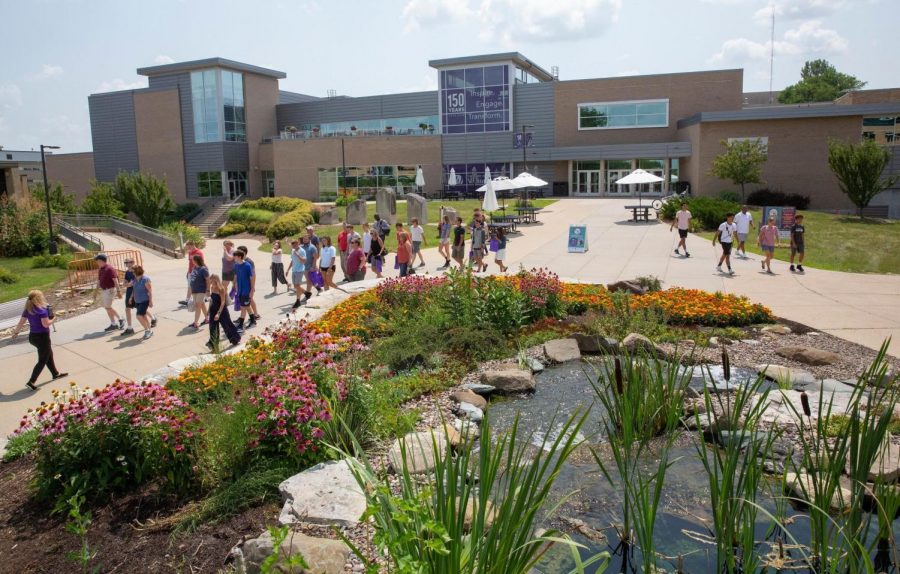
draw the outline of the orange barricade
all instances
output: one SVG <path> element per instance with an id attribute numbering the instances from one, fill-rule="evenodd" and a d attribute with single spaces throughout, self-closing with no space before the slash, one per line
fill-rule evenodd
<path id="1" fill-rule="evenodd" d="M 93 251 L 75 253 L 73 260 L 68 263 L 68 282 L 70 290 L 92 288 L 96 286 L 98 279 L 98 267 L 94 257 L 99 252 Z M 123 281 L 126 268 L 124 260 L 131 258 L 136 265 L 142 265 L 142 256 L 140 250 L 111 250 L 103 252 L 107 255 L 107 263 L 117 270 L 119 279 Z"/>

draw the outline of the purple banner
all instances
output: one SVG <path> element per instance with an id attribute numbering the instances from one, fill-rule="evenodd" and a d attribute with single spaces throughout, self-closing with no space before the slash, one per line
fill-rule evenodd
<path id="1" fill-rule="evenodd" d="M 440 75 L 441 110 L 443 127 L 443 133 L 473 133 L 489 131 L 510 131 L 510 94 L 508 78 L 508 66 L 498 65 L 454 70 L 443 70 Z M 464 126 L 461 131 L 458 126 Z"/>

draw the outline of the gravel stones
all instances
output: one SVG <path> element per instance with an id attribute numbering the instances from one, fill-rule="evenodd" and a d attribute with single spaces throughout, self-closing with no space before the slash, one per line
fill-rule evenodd
<path id="1" fill-rule="evenodd" d="M 451 392 L 450 397 L 451 400 L 457 403 L 467 403 L 484 410 L 487 406 L 487 402 L 483 397 L 468 389 L 464 389 Z"/>
<path id="2" fill-rule="evenodd" d="M 273 570 L 281 572 L 286 559 L 292 556 L 301 555 L 310 567 L 305 571 L 325 574 L 342 574 L 350 554 L 350 548 L 342 541 L 312 537 L 296 532 L 290 532 L 279 549 L 279 559 Z M 274 542 L 269 532 L 264 532 L 257 538 L 245 541 L 241 547 L 234 550 L 236 571 L 248 574 L 257 574 L 261 572 L 261 564 L 274 553 Z"/>
<path id="3" fill-rule="evenodd" d="M 527 370 L 517 369 L 503 369 L 499 370 L 484 371 L 481 375 L 481 383 L 495 388 L 497 392 L 510 394 L 511 393 L 532 392 L 535 387 L 535 380 L 531 372 Z"/>
<path id="4" fill-rule="evenodd" d="M 756 366 L 757 371 L 761 374 L 774 381 L 783 387 L 798 385 L 810 385 L 816 383 L 816 377 L 807 371 L 774 364 L 761 364 Z"/>
<path id="5" fill-rule="evenodd" d="M 544 354 L 550 362 L 557 363 L 561 363 L 573 360 L 577 360 L 581 358 L 581 353 L 577 339 L 569 338 L 567 339 L 558 339 L 547 341 L 544 345 Z"/>
<path id="6" fill-rule="evenodd" d="M 412 474 L 424 474 L 429 473 L 434 469 L 437 456 L 445 451 L 448 443 L 447 434 L 438 430 L 427 430 L 418 432 L 409 433 L 401 439 L 395 440 L 387 454 L 389 465 L 397 473 L 402 472 L 404 468 L 404 449 L 405 453 L 406 470 Z"/>
<path id="7" fill-rule="evenodd" d="M 805 364 L 817 366 L 826 365 L 832 365 L 838 363 L 841 359 L 840 355 L 833 352 L 810 347 L 800 346 L 783 346 L 774 351 L 780 356 L 800 362 Z"/>
<path id="8" fill-rule="evenodd" d="M 279 490 L 285 502 L 279 517 L 279 523 L 283 525 L 298 522 L 306 522 L 325 525 L 352 526 L 356 524 L 366 509 L 366 499 L 351 471 L 347 459 L 322 463 L 312 467 L 283 481 L 279 486 Z"/>

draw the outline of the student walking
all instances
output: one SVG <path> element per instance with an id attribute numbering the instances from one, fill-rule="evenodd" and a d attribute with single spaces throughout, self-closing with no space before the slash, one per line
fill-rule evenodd
<path id="1" fill-rule="evenodd" d="M 754 225 L 752 213 L 748 212 L 748 205 L 743 205 L 740 212 L 736 214 L 734 220 L 737 231 L 737 238 L 739 243 L 737 249 L 739 256 L 745 259 L 747 258 L 745 246 L 745 242 L 750 232 Z"/>
<path id="2" fill-rule="evenodd" d="M 390 225 L 388 221 L 381 218 L 379 214 L 375 214 L 374 217 L 373 229 L 375 230 L 383 242 L 390 233 Z"/>
<path id="3" fill-rule="evenodd" d="M 377 229 L 373 228 L 371 231 L 371 252 L 368 260 L 377 278 L 382 278 L 383 266 L 387 252 L 384 241 L 378 233 Z"/>
<path id="4" fill-rule="evenodd" d="M 291 259 L 288 270 L 290 273 L 292 283 L 294 287 L 295 299 L 292 309 L 298 309 L 307 299 L 301 299 L 302 287 L 306 270 L 307 262 L 306 251 L 302 248 L 299 240 L 293 240 L 291 243 Z"/>
<path id="5" fill-rule="evenodd" d="M 361 239 L 354 237 L 351 241 L 351 247 L 347 262 L 347 268 L 350 281 L 360 281 L 364 279 L 366 271 L 365 262 L 365 256 L 362 249 L 361 243 Z"/>
<path id="6" fill-rule="evenodd" d="M 229 284 L 233 284 L 234 280 L 234 243 L 227 239 L 223 244 L 222 267 L 222 274 L 221 278 L 226 294 L 229 294 Z M 229 296 L 226 300 L 230 300 Z"/>
<path id="7" fill-rule="evenodd" d="M 201 325 L 205 325 L 209 320 L 208 311 L 205 301 L 208 291 L 208 278 L 210 274 L 201 255 L 193 255 L 194 267 L 190 275 L 190 280 L 191 298 L 190 305 L 194 313 L 194 319 L 191 327 L 195 329 L 199 329 Z M 203 322 L 199 324 L 197 323 L 202 312 L 204 318 Z"/>
<path id="8" fill-rule="evenodd" d="M 256 276 L 254 270 L 254 266 L 249 262 L 245 260 L 245 253 L 240 250 L 235 250 L 235 281 L 238 301 L 240 308 L 240 315 L 237 321 L 236 325 L 239 329 L 244 327 L 245 317 L 249 314 L 249 321 L 246 326 L 248 328 L 253 327 L 256 323 L 255 314 L 249 312 L 253 296 L 255 292 L 255 288 Z"/>
<path id="9" fill-rule="evenodd" d="M 502 227 L 498 227 L 495 236 L 497 243 L 497 250 L 495 256 L 495 262 L 498 266 L 501 272 L 506 272 L 508 268 L 505 266 L 504 262 L 506 258 L 506 254 L 507 238 Z"/>
<path id="10" fill-rule="evenodd" d="M 476 219 L 472 230 L 472 242 L 471 246 L 472 250 L 471 262 L 476 272 L 482 272 L 486 270 L 487 266 L 483 261 L 486 241 L 486 234 L 483 222 L 479 219 Z"/>
<path id="11" fill-rule="evenodd" d="M 29 323 L 29 343 L 37 349 L 38 360 L 26 385 L 32 391 L 38 390 L 35 384 L 45 366 L 49 369 L 54 381 L 68 375 L 68 372 L 60 372 L 55 365 L 50 336 L 50 328 L 55 319 L 49 306 L 46 301 L 42 292 L 38 290 L 31 290 L 27 297 L 24 310 L 20 319 L 12 334 L 12 338 L 14 341 L 25 324 Z"/>
<path id="12" fill-rule="evenodd" d="M 765 257 L 761 263 L 762 269 L 769 274 L 773 274 L 770 263 L 774 255 L 775 245 L 778 238 L 778 228 L 775 224 L 775 217 L 770 217 L 766 225 L 760 227 L 758 237 L 758 244 L 761 248 Z"/>
<path id="13" fill-rule="evenodd" d="M 400 231 L 397 236 L 398 240 L 398 247 L 396 257 L 400 275 L 401 278 L 409 275 L 409 268 L 411 260 L 411 247 L 409 244 L 409 237 L 406 232 Z"/>
<path id="14" fill-rule="evenodd" d="M 372 234 L 368 223 L 363 223 L 362 226 L 361 239 L 362 237 L 362 249 L 367 261 L 371 253 Z"/>
<path id="15" fill-rule="evenodd" d="M 790 265 L 790 271 L 796 271 L 804 273 L 805 271 L 802 265 L 805 255 L 805 228 L 803 224 L 804 215 L 797 215 L 795 218 L 795 223 L 791 226 L 790 233 L 791 246 Z M 798 256 L 798 263 L 795 269 L 794 265 L 795 255 Z"/>
<path id="16" fill-rule="evenodd" d="M 134 266 L 134 272 L 135 278 L 131 300 L 136 310 L 137 320 L 144 328 L 143 341 L 151 338 L 153 334 L 152 328 L 154 324 L 149 318 L 149 309 L 153 307 L 153 298 L 152 283 L 149 277 L 146 276 L 142 266 Z"/>
<path id="17" fill-rule="evenodd" d="M 421 250 L 423 245 L 427 245 L 424 228 L 420 226 L 417 218 L 412 218 L 411 227 L 410 231 L 412 243 L 412 258 L 409 264 L 414 265 L 416 256 L 418 256 L 420 262 L 418 267 L 424 267 L 425 265 L 424 258 Z"/>
<path id="18" fill-rule="evenodd" d="M 105 253 L 98 253 L 93 259 L 98 262 L 99 267 L 98 272 L 98 288 L 100 292 L 101 303 L 106 311 L 110 321 L 110 325 L 103 330 L 107 332 L 124 328 L 125 323 L 113 307 L 114 299 L 122 297 L 117 270 L 107 263 L 107 257 Z"/>
<path id="19" fill-rule="evenodd" d="M 330 236 L 324 236 L 320 238 L 322 246 L 319 261 L 319 269 L 323 279 L 324 290 L 328 290 L 331 288 L 338 288 L 334 281 L 334 277 L 336 270 L 337 250 L 332 244 Z"/>
<path id="20" fill-rule="evenodd" d="M 438 226 L 439 248 L 439 253 L 445 260 L 445 264 L 439 269 L 445 269 L 450 267 L 451 261 L 451 254 L 450 250 L 452 227 L 449 216 L 444 214 L 442 222 Z"/>
<path id="21" fill-rule="evenodd" d="M 134 334 L 134 330 L 132 324 L 132 309 L 136 309 L 133 299 L 133 287 L 135 278 L 134 267 L 134 260 L 128 257 L 124 262 L 126 266 L 126 270 L 124 276 L 124 283 L 126 287 L 125 297 L 125 308 L 127 327 L 122 331 L 122 335 L 125 336 Z M 149 319 L 152 327 L 156 326 L 157 320 L 155 316 L 149 312 L 146 314 Z"/>
<path id="22" fill-rule="evenodd" d="M 452 259 L 458 263 L 460 272 L 464 269 L 465 243 L 465 237 L 466 231 L 463 225 L 463 219 L 457 216 L 456 225 L 453 229 L 453 234 Z"/>
<path id="23" fill-rule="evenodd" d="M 311 273 L 318 269 L 318 250 L 316 246 L 312 244 L 310 237 L 301 238 L 301 248 L 305 251 L 306 257 L 306 267 L 304 275 L 306 282 L 305 301 L 308 301 L 312 295 L 312 289 L 316 288 L 317 294 L 321 293 L 321 287 L 313 284 Z"/>
<path id="24" fill-rule="evenodd" d="M 220 326 L 232 346 L 239 344 L 241 336 L 236 326 L 231 320 L 227 302 L 228 298 L 224 283 L 218 275 L 212 274 L 209 279 L 210 295 L 210 306 L 209 310 L 210 316 L 209 329 L 210 337 L 206 345 L 210 350 L 214 350 L 218 347 L 220 339 Z"/>
<path id="25" fill-rule="evenodd" d="M 731 267 L 730 258 L 733 243 L 736 233 L 736 226 L 733 221 L 735 215 L 729 212 L 726 216 L 726 221 L 720 225 L 712 241 L 714 247 L 717 240 L 720 242 L 723 251 L 717 266 L 717 272 L 722 272 L 722 263 L 725 262 L 727 266 L 729 275 L 735 275 Z"/>
<path id="26" fill-rule="evenodd" d="M 258 313 L 255 298 L 255 280 L 256 274 L 254 261 L 249 256 L 249 252 L 247 246 L 238 246 L 235 250 L 241 251 L 244 257 L 244 261 L 249 264 L 252 269 L 254 278 L 254 288 L 250 298 L 250 316 L 254 324 L 260 319 L 260 315 Z"/>
<path id="27" fill-rule="evenodd" d="M 686 247 L 686 240 L 690 227 L 690 222 L 692 218 L 692 214 L 688 209 L 687 202 L 682 202 L 680 210 L 676 214 L 674 219 L 670 227 L 670 233 L 677 224 L 679 236 L 679 241 L 674 252 L 680 256 L 680 249 L 684 248 L 684 255 L 687 259 L 690 255 Z"/>
<path id="28" fill-rule="evenodd" d="M 194 267 L 194 256 L 198 255 L 203 259 L 203 252 L 198 248 L 193 240 L 189 240 L 184 244 L 183 249 L 188 260 L 188 270 L 186 275 L 187 287 L 187 293 L 185 299 L 179 302 L 182 306 L 188 306 L 192 296 L 192 292 L 190 284 L 190 277 Z"/>
<path id="29" fill-rule="evenodd" d="M 271 277 L 273 290 L 273 294 L 278 294 L 278 282 L 287 286 L 287 281 L 285 277 L 283 258 L 283 254 L 280 241 L 276 240 L 272 245 Z"/>

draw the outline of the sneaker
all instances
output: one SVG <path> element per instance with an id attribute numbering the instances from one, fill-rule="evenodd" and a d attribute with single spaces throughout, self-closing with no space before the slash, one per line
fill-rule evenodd
<path id="1" fill-rule="evenodd" d="M 207 341 L 205 344 L 205 345 L 210 351 L 214 350 L 214 346 L 212 342 L 211 341 Z"/>
<path id="2" fill-rule="evenodd" d="M 121 332 L 122 336 L 124 336 L 133 335 L 135 332 L 133 328 L 129 327 L 125 329 Z"/>
<path id="3" fill-rule="evenodd" d="M 256 322 L 255 320 L 251 319 L 247 325 L 246 326 L 247 330 L 248 329 L 255 327 L 257 323 Z"/>
<path id="4" fill-rule="evenodd" d="M 304 293 L 304 302 L 308 301 L 312 296 L 312 293 L 308 291 Z"/>
<path id="5" fill-rule="evenodd" d="M 153 335 L 153 331 L 151 330 L 145 330 L 143 337 L 143 340 L 146 340 L 152 337 Z"/>
<path id="6" fill-rule="evenodd" d="M 250 317 L 253 322 L 255 322 L 261 318 L 261 316 L 257 314 L 251 314 Z"/>
<path id="7" fill-rule="evenodd" d="M 677 247 L 674 251 L 675 254 L 680 255 L 680 251 Z"/>
<path id="8" fill-rule="evenodd" d="M 119 319 L 118 322 L 118 327 L 120 330 L 125 328 L 125 321 L 121 319 Z"/>
<path id="9" fill-rule="evenodd" d="M 55 374 L 51 380 L 57 380 L 68 376 L 70 374 L 67 372 L 63 372 L 61 373 L 57 373 L 56 376 Z"/>
<path id="10" fill-rule="evenodd" d="M 296 309 L 300 307 L 303 303 L 300 299 L 296 300 L 292 306 L 292 309 Z"/>
<path id="11" fill-rule="evenodd" d="M 200 325 L 205 325 L 209 324 L 209 318 L 207 317 L 208 318 L 204 318 Z"/>
<path id="12" fill-rule="evenodd" d="M 157 324 L 157 318 L 155 317 L 151 319 L 151 328 L 155 328 Z"/>
<path id="13" fill-rule="evenodd" d="M 792 263 L 789 268 L 791 272 L 794 272 L 795 271 L 795 267 Z"/>
<path id="14" fill-rule="evenodd" d="M 765 270 L 766 266 L 765 268 L 765 261 L 761 261 L 761 269 Z"/>
<path id="15" fill-rule="evenodd" d="M 323 289 L 319 287 L 316 287 L 317 295 L 321 295 Z"/>
<path id="16" fill-rule="evenodd" d="M 689 258 L 690 257 L 690 253 L 686 251 L 685 252 L 685 257 Z"/>
<path id="17" fill-rule="evenodd" d="M 200 327 L 197 323 L 193 323 L 189 326 L 195 330 L 199 330 L 200 328 Z"/>
<path id="18" fill-rule="evenodd" d="M 113 331 L 119 329 L 119 327 L 115 324 L 111 324 L 103 330 L 105 331 L 103 332 L 108 332 Z"/>
<path id="19" fill-rule="evenodd" d="M 724 272 L 723 271 L 721 265 L 718 265 L 716 268 L 716 270 L 720 273 Z"/>
<path id="20" fill-rule="evenodd" d="M 767 269 L 769 270 L 766 270 L 766 273 L 770 275 L 774 275 L 774 274 L 771 269 Z"/>
<path id="21" fill-rule="evenodd" d="M 26 385 L 26 387 L 33 391 L 37 391 L 37 388 L 34 382 L 27 382 Z"/>
<path id="22" fill-rule="evenodd" d="M 188 301 L 186 300 L 182 300 L 178 301 L 178 304 L 182 306 L 186 306 L 188 305 Z"/>
<path id="23" fill-rule="evenodd" d="M 801 273 L 805 272 L 805 271 L 802 265 L 798 265 L 797 267 L 797 271 L 801 272 Z"/>
<path id="24" fill-rule="evenodd" d="M 420 266 L 420 268 L 425 266 L 425 264 L 426 263 L 422 262 L 418 265 L 419 268 Z"/>
<path id="25" fill-rule="evenodd" d="M 728 272 L 730 275 L 734 275 L 735 273 L 729 266 L 728 271 Z"/>
<path id="26" fill-rule="evenodd" d="M 244 318 L 240 317 L 234 322 L 235 327 L 239 329 L 243 328 L 244 322 Z"/>

